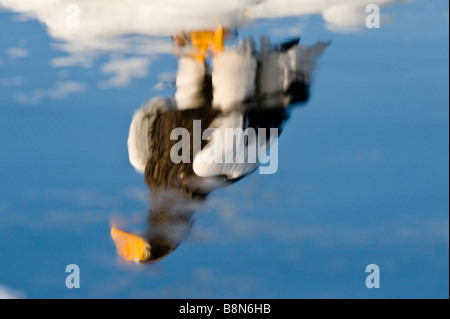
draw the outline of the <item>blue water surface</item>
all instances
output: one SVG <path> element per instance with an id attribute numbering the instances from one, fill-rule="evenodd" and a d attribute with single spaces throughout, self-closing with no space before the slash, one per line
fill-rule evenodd
<path id="1" fill-rule="evenodd" d="M 100 52 L 90 65 L 56 67 L 51 61 L 66 54 L 55 43 L 44 24 L 33 18 L 21 19 L 18 13 L 3 9 L 0 13 L 0 290 L 6 296 L 32 298 L 449 298 L 449 22 L 447 1 L 414 1 L 381 8 L 391 21 L 382 20 L 380 28 L 338 32 L 326 27 L 320 15 L 260 19 L 244 25 L 237 32 L 242 37 L 269 34 L 275 42 L 287 37 L 283 30 L 298 28 L 304 44 L 331 40 L 331 44 L 319 59 L 314 74 L 310 100 L 305 106 L 294 109 L 279 140 L 278 171 L 272 175 L 253 174 L 230 186 L 213 192 L 197 214 L 190 236 L 176 251 L 158 264 L 145 266 L 124 262 L 117 254 L 109 233 L 112 220 L 124 220 L 129 230 L 144 230 L 149 206 L 148 191 L 143 179 L 129 163 L 127 149 L 128 130 L 133 113 L 145 101 L 154 96 L 172 94 L 174 89 L 169 86 L 160 91 L 153 89 L 163 75 L 175 72 L 177 60 L 170 52 L 153 54 L 144 75 L 134 77 L 125 85 L 112 87 L 104 84 L 112 77 L 102 68 L 112 57 Z M 80 289 L 68 289 L 65 284 L 67 264 L 77 264 L 80 268 Z M 377 264 L 380 269 L 380 288 L 368 289 L 365 284 L 368 264 Z M 60 88 L 72 82 L 68 91 Z M 123 59 L 133 53 L 120 53 Z"/>

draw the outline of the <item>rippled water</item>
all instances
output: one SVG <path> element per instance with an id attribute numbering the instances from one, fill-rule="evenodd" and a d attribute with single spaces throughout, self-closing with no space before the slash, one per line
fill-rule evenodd
<path id="1" fill-rule="evenodd" d="M 0 0 L 0 181 L 0 297 L 58 298 L 448 298 L 449 267 L 448 74 L 448 1 L 271 1 L 183 2 L 173 0 L 161 2 L 127 1 Z M 218 123 L 249 123 L 262 127 L 273 127 L 283 113 L 283 131 L 277 143 L 277 171 L 273 174 L 250 173 L 250 167 L 223 167 L 215 171 L 222 180 L 201 178 L 201 185 L 208 185 L 207 198 L 185 189 L 194 182 L 175 187 L 181 174 L 166 184 L 149 182 L 130 162 L 127 140 L 133 115 L 144 103 L 157 97 L 169 98 L 177 108 L 188 100 L 176 97 L 180 55 L 174 53 L 174 36 L 200 30 L 215 31 L 219 24 L 231 31 L 223 52 L 228 52 L 250 36 L 255 40 L 255 51 L 261 52 L 260 36 L 268 36 L 273 44 L 300 37 L 300 46 L 311 47 L 317 42 L 330 43 L 319 56 L 291 69 L 301 85 L 309 84 L 304 78 L 312 68 L 309 96 L 296 101 L 287 89 L 271 104 L 266 96 L 255 94 L 239 100 L 239 112 L 220 109 L 210 117 Z M 188 226 L 173 244 L 178 247 L 157 263 L 144 266 L 125 259 L 111 236 L 112 225 L 155 246 L 155 217 L 189 212 Z M 241 68 L 224 81 L 232 87 L 221 96 L 226 100 L 248 85 L 249 69 Z M 379 3 L 381 13 L 380 28 L 366 28 L 367 4 Z M 380 288 L 367 289 L 365 269 L 371 263 L 380 268 Z M 66 288 L 66 265 L 77 264 L 80 271 L 80 288 Z M 200 94 L 202 108 L 215 106 L 208 92 Z M 259 79 L 266 61 L 255 53 Z M 167 139 L 155 138 L 152 145 L 168 149 Z M 212 58 L 207 58 L 206 68 L 219 70 Z M 189 167 L 186 173 L 197 178 L 201 171 Z M 155 207 L 165 207 L 164 214 L 151 215 Z M 190 119 L 185 111 L 177 110 L 182 120 Z M 166 192 L 183 189 L 181 197 Z M 255 92 L 264 93 L 261 79 Z M 158 170 L 151 165 L 150 176 Z M 168 171 L 159 170 L 165 179 Z M 155 197 L 162 188 L 164 196 Z"/>

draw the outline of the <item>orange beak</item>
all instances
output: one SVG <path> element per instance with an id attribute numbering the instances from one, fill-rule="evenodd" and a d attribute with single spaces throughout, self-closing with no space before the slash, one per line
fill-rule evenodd
<path id="1" fill-rule="evenodd" d="M 111 236 L 116 246 L 117 252 L 123 258 L 128 261 L 146 261 L 150 257 L 149 246 L 147 242 L 141 237 L 137 235 L 134 235 L 118 229 L 114 225 L 111 229 Z"/>

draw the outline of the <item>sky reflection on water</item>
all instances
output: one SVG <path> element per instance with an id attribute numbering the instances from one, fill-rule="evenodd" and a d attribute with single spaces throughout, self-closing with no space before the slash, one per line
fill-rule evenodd
<path id="1" fill-rule="evenodd" d="M 100 19 L 90 28 L 80 28 L 78 35 L 60 25 L 66 22 L 57 10 L 65 9 L 67 1 L 0 1 L 5 8 L 0 15 L 0 51 L 0 141 L 2 146 L 0 204 L 0 296 L 35 298 L 111 297 L 116 298 L 385 298 L 448 297 L 448 1 L 417 1 L 380 7 L 384 17 L 380 29 L 361 28 L 361 4 L 353 11 L 354 1 L 339 1 L 340 6 L 330 7 L 328 1 L 298 1 L 298 6 L 272 10 L 273 1 L 228 2 L 221 7 L 194 7 L 201 2 L 190 2 L 191 15 L 181 20 L 182 8 L 176 0 L 169 2 L 174 12 L 148 7 L 140 12 L 158 12 L 159 19 L 140 19 L 129 28 L 122 28 L 143 1 L 132 1 L 125 11 L 120 1 L 97 1 Z M 118 257 L 109 233 L 112 220 L 122 222 L 128 231 L 144 232 L 150 201 L 144 180 L 128 162 L 127 134 L 134 111 L 152 97 L 173 95 L 177 63 L 170 36 L 181 28 L 216 27 L 215 15 L 222 15 L 223 22 L 237 25 L 238 38 L 268 34 L 274 43 L 299 35 L 303 44 L 311 45 L 318 41 L 333 41 L 317 62 L 308 103 L 292 112 L 278 143 L 278 173 L 271 175 L 252 174 L 228 187 L 214 191 L 195 215 L 195 223 L 187 240 L 168 257 L 156 265 L 143 266 L 125 262 Z M 365 288 L 365 265 L 377 263 L 381 270 L 381 289 Z M 81 289 L 65 288 L 65 266 L 74 263 L 81 268 Z M 111 23 L 111 11 L 125 23 Z M 160 12 L 170 12 L 171 21 Z M 378 1 L 388 5 L 395 1 Z"/>

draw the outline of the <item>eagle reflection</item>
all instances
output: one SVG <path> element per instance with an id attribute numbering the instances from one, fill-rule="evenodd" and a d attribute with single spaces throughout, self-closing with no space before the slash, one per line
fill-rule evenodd
<path id="1" fill-rule="evenodd" d="M 233 35 L 230 30 L 219 27 L 215 30 L 206 30 L 180 34 L 173 36 L 175 52 L 179 57 L 175 96 L 171 98 L 154 98 L 145 103 L 133 116 L 128 139 L 128 151 L 131 164 L 143 174 L 150 191 L 151 206 L 148 218 L 148 230 L 140 235 L 128 233 L 113 226 L 111 232 L 118 254 L 127 260 L 142 263 L 152 263 L 160 260 L 172 252 L 186 238 L 193 223 L 193 216 L 196 210 L 213 190 L 234 183 L 257 169 L 262 161 L 249 161 L 249 150 L 251 143 L 265 146 L 268 150 L 275 143 L 289 114 L 289 107 L 306 102 L 309 97 L 310 82 L 315 60 L 329 44 L 321 42 L 311 46 L 300 45 L 298 38 L 273 46 L 267 37 L 261 37 L 258 50 L 253 39 L 247 39 L 232 47 L 225 47 L 223 42 Z M 228 128 L 245 130 L 253 128 L 257 134 L 256 142 L 245 140 L 243 148 L 228 147 L 215 135 L 208 139 L 201 139 L 199 149 L 195 149 L 195 122 L 201 123 L 201 133 L 210 128 L 215 128 L 216 132 L 223 132 Z M 213 150 L 220 150 L 221 160 L 232 152 L 232 161 L 217 160 L 217 153 L 212 161 L 201 160 Z M 172 131 L 181 128 L 190 133 L 182 139 L 174 138 Z M 181 161 L 173 159 L 180 155 L 173 151 L 175 146 L 177 150 L 188 151 Z"/>

